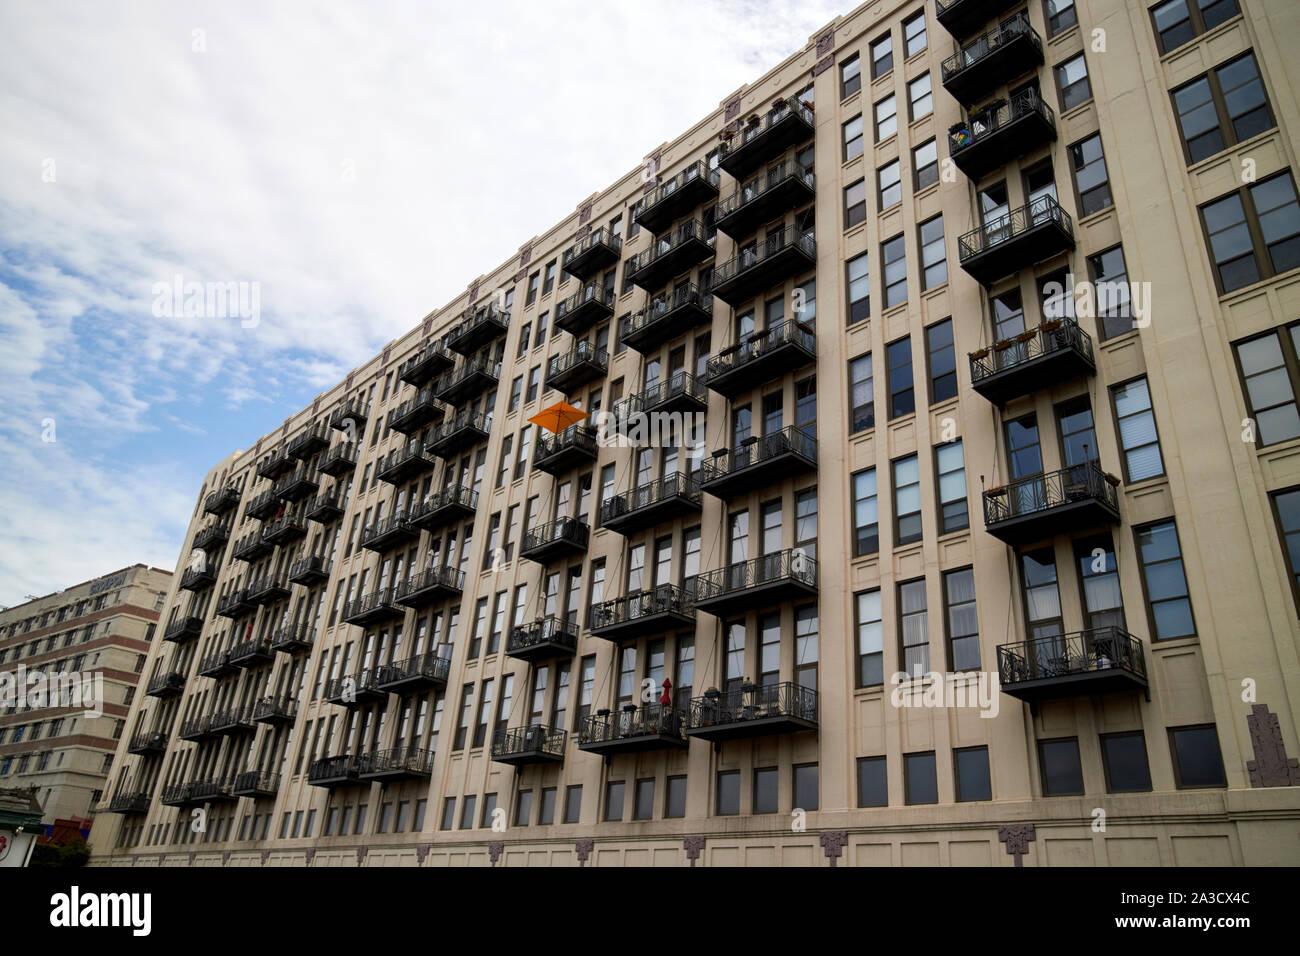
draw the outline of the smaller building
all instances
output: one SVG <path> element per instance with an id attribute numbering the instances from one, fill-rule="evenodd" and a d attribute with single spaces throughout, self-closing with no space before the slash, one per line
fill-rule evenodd
<path id="1" fill-rule="evenodd" d="M 34 788 L 17 788 L 0 788 L 0 868 L 22 867 L 27 865 L 38 837 L 44 833 L 41 823 L 42 809 Z"/>

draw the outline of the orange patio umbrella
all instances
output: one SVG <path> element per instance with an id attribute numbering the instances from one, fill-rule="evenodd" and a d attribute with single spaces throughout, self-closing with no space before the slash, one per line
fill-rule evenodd
<path id="1" fill-rule="evenodd" d="M 580 409 L 561 401 L 541 411 L 532 417 L 528 421 L 556 434 L 588 417 L 588 414 Z"/>

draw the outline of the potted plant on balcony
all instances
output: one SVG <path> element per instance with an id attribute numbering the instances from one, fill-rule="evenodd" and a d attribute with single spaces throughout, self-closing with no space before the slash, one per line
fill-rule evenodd
<path id="1" fill-rule="evenodd" d="M 1112 473 L 1106 472 L 1104 475 L 1104 479 L 1113 487 L 1118 487 L 1120 483 L 1120 478 Z"/>
<path id="2" fill-rule="evenodd" d="M 1027 329 L 1016 336 L 1016 341 L 1023 343 L 1027 343 L 1031 341 L 1038 335 L 1038 329 Z"/>
<path id="3" fill-rule="evenodd" d="M 968 356 L 971 360 L 978 361 L 983 359 L 989 355 L 989 348 L 983 347 L 969 353 Z"/>
<path id="4" fill-rule="evenodd" d="M 986 496 L 995 498 L 1005 496 L 1007 492 L 1006 486 L 996 486 L 986 490 Z"/>
<path id="5" fill-rule="evenodd" d="M 1041 323 L 1040 328 L 1044 333 L 1054 331 L 1062 325 L 1061 319 L 1057 318 L 1049 319 Z"/>
<path id="6" fill-rule="evenodd" d="M 993 348 L 994 352 L 1002 352 L 1011 347 L 1015 343 L 1010 339 L 1003 339 L 994 343 Z"/>

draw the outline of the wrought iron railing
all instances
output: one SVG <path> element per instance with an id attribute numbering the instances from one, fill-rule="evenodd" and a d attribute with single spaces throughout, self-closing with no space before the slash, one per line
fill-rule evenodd
<path id="1" fill-rule="evenodd" d="M 625 514 L 630 514 L 672 498 L 683 497 L 696 504 L 700 504 L 700 488 L 696 478 L 683 472 L 677 472 L 652 481 L 601 503 L 600 518 L 602 525 Z"/>
<path id="2" fill-rule="evenodd" d="M 439 586 L 463 592 L 465 573 L 452 566 L 447 565 L 431 566 L 412 575 L 405 581 L 397 586 L 394 598 L 399 599 L 430 588 Z"/>
<path id="3" fill-rule="evenodd" d="M 795 97 L 788 97 L 765 113 L 758 123 L 753 123 L 743 126 L 733 139 L 722 144 L 721 156 L 723 157 L 756 139 L 777 124 L 793 114 L 800 116 L 810 127 L 815 125 L 813 110 Z"/>
<path id="4" fill-rule="evenodd" d="M 441 425 L 429 435 L 427 447 L 446 439 L 459 432 L 473 429 L 484 432 L 488 432 L 490 427 L 490 418 L 482 414 L 468 414 L 463 411 Z"/>
<path id="5" fill-rule="evenodd" d="M 655 237 L 650 247 L 630 259 L 625 270 L 628 275 L 633 275 L 694 239 L 706 243 L 710 241 L 707 229 L 701 221 L 696 219 L 681 223 L 662 235 Z"/>
<path id="6" fill-rule="evenodd" d="M 548 363 L 546 375 L 548 379 L 564 373 L 578 365 L 586 363 L 597 365 L 602 371 L 607 367 L 608 359 L 608 351 L 604 348 L 598 348 L 589 342 L 582 341 L 568 352 L 552 356 Z"/>
<path id="7" fill-rule="evenodd" d="M 616 295 L 613 290 L 606 290 L 603 285 L 595 283 L 589 283 L 570 296 L 556 304 L 555 319 L 557 324 L 561 324 L 567 316 L 588 302 L 595 301 L 609 309 L 613 309 L 616 301 Z"/>
<path id="8" fill-rule="evenodd" d="M 289 441 L 287 445 L 287 451 L 291 456 L 298 457 L 306 449 L 323 441 L 328 445 L 328 425 L 322 421 L 312 426 Z"/>
<path id="9" fill-rule="evenodd" d="M 166 733 L 159 731 L 147 731 L 134 735 L 130 741 L 129 748 L 131 752 L 165 749 L 168 737 Z"/>
<path id="10" fill-rule="evenodd" d="M 1000 684 L 1005 686 L 1027 681 L 1073 676 L 1119 669 L 1146 681 L 1147 675 L 1142 644 L 1136 637 L 1116 626 L 1104 626 L 1085 630 L 1001 645 L 997 649 Z"/>
<path id="11" fill-rule="evenodd" d="M 799 346 L 812 355 L 816 355 L 816 336 L 814 330 L 796 319 L 784 319 L 764 331 L 751 334 L 745 340 L 719 354 L 708 362 L 707 374 L 710 379 L 716 378 L 756 360 L 775 349 L 791 344 Z"/>
<path id="12" fill-rule="evenodd" d="M 1031 202 L 1012 211 L 959 237 L 959 256 L 963 261 L 985 252 L 1006 241 L 1046 223 L 1056 223 L 1068 236 L 1073 237 L 1072 219 L 1052 196 L 1041 196 Z"/>
<path id="13" fill-rule="evenodd" d="M 388 417 L 388 425 L 400 431 L 396 423 L 415 412 L 419 407 L 427 407 L 438 413 L 442 411 L 442 407 L 435 398 L 431 388 L 423 388 L 417 394 L 390 411 Z"/>
<path id="14" fill-rule="evenodd" d="M 338 780 L 356 777 L 357 767 L 357 758 L 350 754 L 318 759 L 311 762 L 308 771 L 308 779 L 309 783 L 325 780 Z"/>
<path id="15" fill-rule="evenodd" d="M 1019 517 L 1047 512 L 1054 508 L 1085 500 L 1098 500 L 1118 513 L 1118 493 L 1098 464 L 1095 460 L 1062 469 L 1017 479 L 1003 486 L 986 490 L 983 496 L 985 526 Z"/>
<path id="16" fill-rule="evenodd" d="M 520 550 L 527 552 L 554 543 L 563 541 L 571 543 L 580 548 L 585 548 L 588 544 L 590 533 L 588 525 L 574 517 L 566 516 L 526 531 Z"/>
<path id="17" fill-rule="evenodd" d="M 370 695 L 379 692 L 377 679 L 374 670 L 363 670 L 356 673 L 328 680 L 325 685 L 323 697 L 330 702 L 352 703 L 363 694 Z"/>
<path id="18" fill-rule="evenodd" d="M 623 739 L 650 736 L 661 736 L 684 742 L 687 738 L 685 732 L 689 719 L 689 712 L 678 708 L 658 703 L 638 705 L 632 710 L 591 715 L 582 719 L 579 726 L 579 745 L 607 743 Z"/>
<path id="19" fill-rule="evenodd" d="M 695 610 L 686 594 L 673 584 L 663 584 L 639 592 L 592 606 L 590 610 L 589 626 L 592 630 L 632 623 L 639 619 L 667 613 L 678 614 L 693 618 Z"/>
<path id="20" fill-rule="evenodd" d="M 278 791 L 281 777 L 279 773 L 253 770 L 238 774 L 234 779 L 233 792 L 247 794 L 269 794 Z"/>
<path id="21" fill-rule="evenodd" d="M 628 319 L 622 331 L 623 336 L 649 326 L 682 308 L 695 305 L 712 314 L 713 302 L 712 295 L 691 283 L 684 283 L 676 286 L 666 294 L 653 297 L 648 307 L 631 315 Z"/>
<path id="22" fill-rule="evenodd" d="M 550 616 L 534 621 L 533 623 L 512 628 L 507 641 L 507 653 L 523 650 L 543 644 L 552 643 L 576 650 L 580 628 L 578 620 Z"/>
<path id="23" fill-rule="evenodd" d="M 109 812 L 120 813 L 147 813 L 150 803 L 150 794 L 146 791 L 123 791 L 113 796 L 109 803 Z"/>
<path id="24" fill-rule="evenodd" d="M 778 682 L 761 685 L 751 684 L 694 698 L 690 702 L 690 727 L 699 728 L 773 717 L 789 717 L 811 722 L 818 721 L 819 696 L 817 691 L 791 682 Z"/>
<path id="25" fill-rule="evenodd" d="M 667 379 L 660 379 L 637 395 L 629 397 L 637 399 L 639 410 L 659 406 L 680 396 L 688 397 L 702 403 L 707 403 L 708 397 L 707 388 L 701 380 L 681 368 L 670 374 Z"/>
<path id="26" fill-rule="evenodd" d="M 665 181 L 640 200 L 634 211 L 634 216 L 653 209 L 661 202 L 677 193 L 682 186 L 697 180 L 706 181 L 717 187 L 721 176 L 717 169 L 710 169 L 707 160 L 699 160 L 686 167 L 677 174 Z"/>
<path id="27" fill-rule="evenodd" d="M 788 426 L 780 431 L 759 437 L 749 443 L 703 460 L 699 477 L 700 483 L 705 484 L 714 479 L 724 477 L 785 455 L 796 454 L 815 464 L 817 460 L 817 440 L 795 426 Z"/>
<path id="28" fill-rule="evenodd" d="M 437 382 L 433 388 L 440 394 L 463 383 L 476 375 L 484 375 L 495 381 L 499 378 L 501 367 L 501 362 L 493 362 L 489 359 L 480 357 L 467 362 L 458 370 L 449 373 Z"/>
<path id="29" fill-rule="evenodd" d="M 231 522 L 226 521 L 214 524 L 197 532 L 194 537 L 192 547 L 205 551 L 212 547 L 228 540 L 231 532 Z"/>
<path id="30" fill-rule="evenodd" d="M 188 568 L 182 575 L 179 587 L 184 590 L 197 585 L 210 585 L 215 581 L 216 575 L 215 570 L 209 567 Z"/>
<path id="31" fill-rule="evenodd" d="M 217 513 L 237 505 L 241 497 L 241 492 L 238 487 L 228 486 L 211 493 L 205 498 L 204 512 Z"/>
<path id="32" fill-rule="evenodd" d="M 367 527 L 363 528 L 360 537 L 360 543 L 362 547 L 366 547 L 377 540 L 393 534 L 418 534 L 417 530 L 411 525 L 411 518 L 407 510 L 403 508 Z"/>
<path id="33" fill-rule="evenodd" d="M 417 460 L 424 461 L 432 466 L 432 455 L 427 454 L 426 446 L 418 440 L 413 440 L 399 447 L 395 448 L 386 456 L 379 461 L 376 467 L 376 475 L 381 476 L 400 468 L 409 462 Z"/>
<path id="34" fill-rule="evenodd" d="M 146 692 L 146 696 L 153 696 L 162 693 L 177 693 L 184 689 L 186 681 L 185 675 L 177 670 L 159 675 L 150 680 Z"/>
<path id="35" fill-rule="evenodd" d="M 535 461 L 543 461 L 561 452 L 571 449 L 579 449 L 590 452 L 593 456 L 597 454 L 598 445 L 596 431 L 594 427 L 584 422 L 580 422 L 552 435 L 543 435 L 538 438 L 535 455 Z"/>
<path id="36" fill-rule="evenodd" d="M 291 719 L 297 715 L 298 703 L 296 699 L 287 695 L 269 695 L 255 702 L 251 715 L 256 722 L 271 717 Z"/>
<path id="37" fill-rule="evenodd" d="M 1042 100 L 1035 88 L 1030 87 L 1014 95 L 1010 100 L 995 107 L 972 114 L 965 120 L 949 128 L 950 155 L 959 156 L 963 150 L 989 138 L 1002 129 L 1027 116 L 1036 114 L 1042 117 L 1051 128 L 1055 129 L 1054 111 Z"/>
<path id="38" fill-rule="evenodd" d="M 598 245 L 606 245 L 616 254 L 621 251 L 621 238 L 603 226 L 592 230 L 589 234 L 576 242 L 562 254 L 562 267 L 567 267 L 571 261 Z"/>
<path id="39" fill-rule="evenodd" d="M 299 533 L 306 534 L 306 519 L 300 514 L 286 514 L 266 525 L 263 531 L 263 538 L 271 539 L 291 533 L 295 534 Z"/>
<path id="40" fill-rule="evenodd" d="M 789 180 L 801 181 L 810 189 L 815 189 L 815 176 L 812 170 L 793 162 L 782 162 L 745 182 L 717 204 L 715 212 L 715 220 L 721 220 L 759 199 L 767 193 Z"/>
<path id="41" fill-rule="evenodd" d="M 1000 343 L 1001 347 L 981 351 L 986 353 L 970 359 L 972 384 L 1046 355 L 1067 351 L 1074 351 L 1091 362 L 1093 358 L 1091 338 L 1074 320 L 1051 320 L 1043 325 L 1029 329 L 1020 337 Z"/>
<path id="42" fill-rule="evenodd" d="M 265 656 L 269 657 L 273 652 L 270 639 L 266 637 L 249 639 L 239 643 L 230 648 L 228 659 L 231 664 L 238 664 L 249 659 Z"/>
<path id="43" fill-rule="evenodd" d="M 356 758 L 356 771 L 361 775 L 391 773 L 410 773 L 426 775 L 432 772 L 435 751 L 416 748 L 393 748 L 364 754 Z"/>
<path id="44" fill-rule="evenodd" d="M 378 666 L 374 670 L 376 685 L 385 685 L 421 677 L 443 682 L 448 679 L 450 660 L 430 651 L 401 661 Z"/>
<path id="45" fill-rule="evenodd" d="M 997 27 L 983 34 L 964 46 L 958 53 L 944 60 L 941 65 L 942 78 L 945 83 L 955 74 L 976 64 L 1011 41 L 1025 37 L 1029 37 L 1035 46 L 1041 49 L 1041 41 L 1030 25 L 1027 14 L 1020 12 L 1004 21 Z"/>
<path id="46" fill-rule="evenodd" d="M 487 324 L 493 324 L 503 328 L 508 327 L 510 319 L 510 312 L 499 307 L 495 301 L 490 301 L 467 311 L 459 324 L 449 332 L 448 339 L 454 339 Z"/>
<path id="47" fill-rule="evenodd" d="M 331 413 L 329 423 L 332 428 L 336 428 L 343 422 L 350 419 L 364 421 L 368 419 L 371 407 L 369 403 L 359 398 L 354 398 L 342 404 Z"/>
<path id="48" fill-rule="evenodd" d="M 288 623 L 276 628 L 271 635 L 271 642 L 273 649 L 295 649 L 301 646 L 310 646 L 313 642 L 314 626 L 306 623 Z"/>
<path id="49" fill-rule="evenodd" d="M 358 615 L 380 610 L 385 610 L 404 613 L 405 609 L 394 604 L 394 589 L 390 587 L 384 587 L 345 604 L 343 617 L 346 619 Z"/>
<path id="50" fill-rule="evenodd" d="M 545 725 L 537 724 L 528 727 L 510 728 L 497 732 L 492 739 L 492 757 L 513 756 L 535 753 L 552 756 L 563 756 L 568 733 Z"/>
<path id="51" fill-rule="evenodd" d="M 431 492 L 420 502 L 412 505 L 410 513 L 413 521 L 451 506 L 458 505 L 472 511 L 477 509 L 478 493 L 467 487 L 459 485 L 452 485 L 437 492 Z"/>
<path id="52" fill-rule="evenodd" d="M 183 635 L 196 635 L 202 630 L 203 618 L 193 615 L 186 615 L 180 617 L 168 624 L 164 632 L 163 639 L 169 641 Z"/>
<path id="53" fill-rule="evenodd" d="M 315 573 L 326 576 L 330 574 L 330 567 L 326 563 L 325 557 L 320 555 L 310 555 L 298 559 L 290 566 L 289 577 L 291 581 L 301 577 Z"/>
<path id="54" fill-rule="evenodd" d="M 694 579 L 694 600 L 699 602 L 752 588 L 783 581 L 789 581 L 817 587 L 817 561 L 802 549 L 786 549 L 736 563 L 723 568 L 702 572 Z"/>

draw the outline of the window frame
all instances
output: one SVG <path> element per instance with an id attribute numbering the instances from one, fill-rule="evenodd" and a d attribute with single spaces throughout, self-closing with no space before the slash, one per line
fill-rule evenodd
<path id="1" fill-rule="evenodd" d="M 1123 381 L 1113 383 L 1108 388 L 1108 396 L 1125 485 L 1141 482 L 1160 480 L 1168 477 L 1167 466 L 1152 394 L 1149 378 L 1145 373 Z M 1121 429 L 1121 420 L 1116 400 L 1116 391 L 1139 381 L 1145 382 L 1147 390 L 1150 414 L 1155 435 L 1155 445 L 1160 458 L 1161 472 L 1138 479 L 1131 478 L 1128 460 L 1129 449 L 1124 444 Z"/>
<path id="2" fill-rule="evenodd" d="M 1189 167 L 1216 157 L 1240 144 L 1232 117 L 1229 112 L 1219 77 L 1219 71 L 1247 58 L 1254 60 L 1256 75 L 1263 91 L 1263 107 L 1267 113 L 1270 125 L 1255 136 L 1277 129 L 1277 119 L 1254 50 L 1250 49 L 1210 68 L 1200 75 L 1168 91 L 1172 112 L 1186 162 Z M 1207 82 L 1223 145 L 1220 149 L 1199 159 L 1193 159 L 1182 123 L 1176 100 L 1176 95 L 1203 80 Z"/>
<path id="3" fill-rule="evenodd" d="M 1280 272 L 1275 270 L 1267 241 L 1263 235 L 1258 211 L 1255 205 L 1252 189 L 1284 176 L 1289 177 L 1296 201 L 1300 204 L 1300 192 L 1297 188 L 1295 178 L 1288 167 L 1255 182 L 1244 184 L 1233 190 L 1215 197 L 1197 207 L 1198 218 L 1201 224 L 1208 260 L 1218 294 L 1222 297 L 1289 273 L 1300 266 L 1292 266 Z M 1251 253 L 1256 265 L 1257 278 L 1227 290 L 1223 283 L 1220 264 L 1214 257 L 1210 228 L 1206 213 L 1208 208 L 1228 199 L 1235 195 L 1244 213 L 1244 223 L 1248 231 L 1252 246 Z M 1240 257 L 1229 261 L 1237 261 Z"/>
<path id="4" fill-rule="evenodd" d="M 1134 555 L 1137 562 L 1143 597 L 1144 612 L 1147 620 L 1149 642 L 1153 645 L 1179 640 L 1199 640 L 1199 635 L 1190 582 L 1187 577 L 1187 570 L 1180 535 L 1175 518 L 1171 516 L 1134 526 L 1131 530 L 1133 539 Z M 1163 638 L 1158 636 L 1156 622 L 1147 581 L 1147 564 L 1143 558 L 1141 546 L 1141 533 L 1150 529 L 1167 523 L 1173 527 L 1175 541 L 1178 548 L 1178 559 L 1186 587 L 1186 598 L 1192 625 L 1192 633 Z M 1297 606 L 1300 607 L 1300 591 L 1297 591 Z"/>

